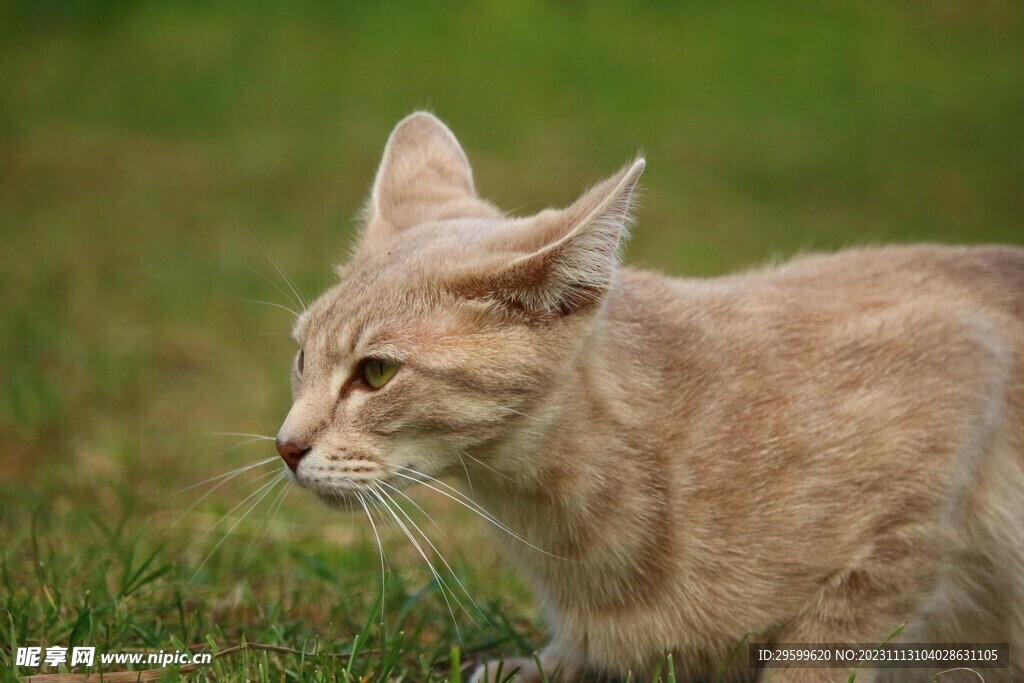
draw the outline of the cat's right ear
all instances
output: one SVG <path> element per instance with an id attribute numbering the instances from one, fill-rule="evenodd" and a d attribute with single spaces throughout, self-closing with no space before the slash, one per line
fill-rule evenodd
<path id="1" fill-rule="evenodd" d="M 601 301 L 613 282 L 620 255 L 620 248 L 626 237 L 631 219 L 631 206 L 638 180 L 645 167 L 644 159 L 639 158 L 618 173 L 593 187 L 565 210 L 547 210 L 533 217 L 510 222 L 503 228 L 492 233 L 484 246 L 493 256 L 472 266 L 455 281 L 454 289 L 466 296 L 502 302 L 526 314 L 529 318 L 542 320 L 565 316 L 591 307 Z"/>
<path id="2" fill-rule="evenodd" d="M 386 239 L 409 227 L 430 221 L 481 215 L 493 216 L 497 210 L 478 198 L 474 187 L 472 170 L 467 157 L 453 133 L 434 115 L 423 111 L 410 114 L 396 126 L 389 137 L 367 206 L 364 239 Z"/>

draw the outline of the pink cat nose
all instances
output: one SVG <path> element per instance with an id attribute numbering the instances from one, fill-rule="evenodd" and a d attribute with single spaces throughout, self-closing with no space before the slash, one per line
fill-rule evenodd
<path id="1" fill-rule="evenodd" d="M 295 473 L 299 463 L 304 456 L 309 452 L 310 448 L 291 440 L 284 440 L 283 442 L 279 436 L 276 441 L 276 449 L 289 468 Z"/>

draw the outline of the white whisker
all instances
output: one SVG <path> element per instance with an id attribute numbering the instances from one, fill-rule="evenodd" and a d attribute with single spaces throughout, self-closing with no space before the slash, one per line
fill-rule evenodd
<path id="1" fill-rule="evenodd" d="M 252 433 L 230 432 L 207 432 L 206 434 L 210 436 L 221 436 L 242 437 L 246 437 L 250 438 L 254 441 L 264 440 L 267 441 L 276 441 L 276 437 Z"/>
<path id="2" fill-rule="evenodd" d="M 395 465 L 415 476 L 406 475 L 400 472 L 394 472 L 394 474 L 422 485 L 447 497 L 482 517 L 502 530 L 515 535 L 513 531 L 473 500 L 469 498 L 462 492 L 435 478 L 413 469 Z M 428 482 L 434 482 L 448 491 L 439 489 Z"/>
<path id="3" fill-rule="evenodd" d="M 407 520 L 433 550 L 451 574 L 466 597 L 482 618 L 486 621 L 486 616 L 472 597 L 466 587 L 440 551 L 424 532 L 401 507 L 387 491 L 380 491 L 391 500 Z M 377 483 L 388 488 L 397 493 L 407 500 L 444 534 L 445 533 L 437 523 L 409 496 L 395 487 L 381 480 Z M 459 605 L 476 625 L 479 626 L 460 601 Z"/>
<path id="4" fill-rule="evenodd" d="M 443 528 L 412 498 L 399 488 L 381 480 L 378 480 L 374 483 L 385 486 L 395 493 L 401 496 L 412 505 L 421 513 L 425 516 L 430 523 L 441 533 L 448 542 L 452 542 L 451 538 Z"/>
<path id="5" fill-rule="evenodd" d="M 264 305 L 279 309 L 290 313 L 293 317 L 297 318 L 301 315 L 290 307 L 284 305 L 257 299 L 243 298 L 233 297 L 238 299 L 241 301 L 248 303 L 252 303 Z"/>
<path id="6" fill-rule="evenodd" d="M 511 407 L 505 406 L 496 406 L 499 408 L 520 416 L 530 419 L 537 419 L 537 418 L 528 414 Z"/>
<path id="7" fill-rule="evenodd" d="M 189 587 L 198 575 L 200 571 L 225 541 L 238 526 L 273 489 L 279 483 L 286 477 L 287 472 L 280 472 L 277 477 L 262 486 L 256 491 L 248 496 L 231 510 L 235 510 L 254 496 L 257 496 L 255 500 L 230 527 L 198 566 L 188 584 Z M 204 538 L 225 519 L 232 513 L 230 512 L 219 521 L 197 540 Z"/>
<path id="8" fill-rule="evenodd" d="M 189 514 L 194 509 L 203 501 L 224 485 L 244 472 L 264 464 L 275 459 L 272 458 L 267 461 L 260 462 L 224 475 L 219 476 L 223 478 L 192 503 L 189 507 L 185 509 L 175 522 L 172 523 L 171 528 L 176 528 Z M 258 476 L 252 481 L 257 482 L 270 476 L 275 473 L 271 471 Z M 245 482 L 242 486 L 246 483 L 252 482 Z"/>
<path id="9" fill-rule="evenodd" d="M 249 494 L 233 507 L 214 524 L 196 539 L 197 543 L 202 540 L 248 501 L 262 493 L 270 486 L 280 480 L 287 473 L 283 472 L 271 472 L 260 475 L 253 481 L 258 481 L 276 474 L 277 476 L 268 483 L 261 484 L 259 488 Z"/>
<path id="10" fill-rule="evenodd" d="M 268 259 L 283 279 L 294 295 L 300 309 L 304 311 L 308 307 L 293 281 L 266 248 L 263 246 L 263 250 Z"/>
<path id="11" fill-rule="evenodd" d="M 245 472 L 258 467 L 264 466 L 280 458 L 274 456 L 239 468 L 210 478 L 183 488 L 170 495 L 175 496 L 203 485 L 215 481 L 226 478 L 233 478 Z M 249 443 L 252 443 L 258 439 L 253 439 L 231 448 L 236 448 Z"/>
<path id="12" fill-rule="evenodd" d="M 460 449 L 456 452 L 469 458 L 473 461 L 497 475 L 512 482 L 513 478 L 506 474 L 501 472 L 490 465 L 467 452 Z M 471 485 L 470 487 L 470 493 L 473 493 Z M 464 462 L 462 466 L 465 466 Z"/>
<path id="13" fill-rule="evenodd" d="M 386 582 L 385 559 L 382 542 L 378 532 L 377 527 L 369 508 L 369 504 L 363 496 L 362 492 L 356 491 L 356 497 L 359 501 L 361 506 L 369 521 L 378 547 L 381 567 L 381 589 L 382 593 L 381 606 L 381 620 L 384 621 L 384 601 L 384 592 L 386 589 Z"/>
<path id="14" fill-rule="evenodd" d="M 291 303 L 295 304 L 301 308 L 305 308 L 301 301 L 295 302 L 290 295 L 275 282 L 268 277 L 263 273 L 248 264 L 242 263 L 243 266 L 261 278 L 275 289 Z M 290 311 L 298 317 L 299 317 L 294 311 Z M 265 254 L 267 254 L 267 250 L 263 248 Z"/>
<path id="15" fill-rule="evenodd" d="M 429 570 L 438 584 L 440 591 L 449 611 L 458 639 L 462 641 L 461 632 L 454 614 L 454 610 L 448 597 L 449 588 L 433 566 L 420 544 L 392 507 L 388 503 L 382 492 L 375 487 L 365 489 L 373 494 L 390 514 L 408 538 L 427 565 Z M 455 597 L 453 591 L 451 596 Z"/>
<path id="16" fill-rule="evenodd" d="M 465 461 L 462 456 L 463 452 L 459 449 L 456 449 L 456 453 L 459 458 L 461 464 L 466 477 L 467 482 L 471 495 L 475 495 L 473 488 L 473 484 Z"/>
<path id="17" fill-rule="evenodd" d="M 569 561 L 569 558 L 562 557 L 537 546 L 518 534 L 496 518 L 474 501 L 468 498 L 461 492 L 435 478 L 418 471 L 398 465 L 394 466 L 412 473 L 417 476 L 425 478 L 428 482 L 399 472 L 393 472 L 393 474 L 418 483 L 447 497 L 482 517 L 495 526 L 531 548 L 555 558 Z M 432 481 L 461 497 L 458 498 L 443 490 L 431 485 L 428 481 Z"/>
<path id="18" fill-rule="evenodd" d="M 290 489 L 289 485 L 285 485 L 280 490 L 270 504 L 260 528 L 257 529 L 258 538 L 256 538 L 242 565 L 247 566 L 255 556 L 260 547 L 267 536 L 271 528 L 273 520 L 280 508 L 286 496 Z"/>

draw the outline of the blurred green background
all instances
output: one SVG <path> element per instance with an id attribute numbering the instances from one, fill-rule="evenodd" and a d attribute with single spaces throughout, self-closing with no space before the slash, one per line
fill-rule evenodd
<path id="1" fill-rule="evenodd" d="M 164 519 L 184 507 L 174 490 L 274 453 L 269 442 L 223 453 L 235 441 L 210 432 L 274 433 L 289 404 L 290 315 L 245 299 L 288 304 L 272 255 L 308 299 L 332 281 L 331 266 L 344 254 L 388 131 L 414 108 L 431 108 L 458 134 L 474 165 L 479 191 L 517 214 L 563 204 L 642 150 L 648 159 L 641 213 L 627 256 L 629 262 L 681 275 L 710 276 L 805 250 L 894 241 L 1024 242 L 1024 5 L 1018 2 L 641 3 L 607 2 L 86 2 L 0 2 L 0 379 L 0 520 L 8 611 L 25 622 L 20 638 L 65 638 L 86 592 L 105 590 L 114 603 L 122 599 L 103 572 L 119 563 L 95 520 L 116 521 L 147 544 L 165 543 L 166 583 L 190 576 L 201 558 L 180 537 L 203 531 L 243 496 L 226 488 L 189 514 L 184 532 Z M 301 579 L 309 561 L 352 562 L 336 595 L 378 573 L 376 550 L 358 522 L 292 492 L 271 524 L 261 556 L 275 558 L 242 575 L 245 594 L 228 610 L 233 637 L 261 627 L 267 616 L 256 607 L 290 595 L 294 619 L 317 619 L 315 595 L 303 603 L 301 589 L 259 592 L 285 574 Z M 446 549 L 502 576 L 501 562 L 480 539 L 481 527 L 431 502 L 439 520 L 458 527 Z M 121 620 L 114 643 L 160 641 L 140 624 L 164 618 L 162 609 L 134 604 L 103 619 Z M 217 570 L 238 578 L 237 566 L 216 556 L 193 606 L 229 593 Z M 522 593 L 508 582 L 484 581 L 481 597 Z M 45 581 L 61 583 L 66 600 L 59 607 L 43 598 Z M 46 578 L 38 573 L 41 543 L 59 568 Z M 522 599 L 510 612 L 530 617 Z"/>

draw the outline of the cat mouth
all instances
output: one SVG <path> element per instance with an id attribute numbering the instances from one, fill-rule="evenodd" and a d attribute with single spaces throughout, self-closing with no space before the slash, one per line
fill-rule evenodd
<path id="1" fill-rule="evenodd" d="M 380 472 L 380 476 L 372 477 L 360 477 L 356 479 L 326 475 L 321 472 L 306 474 L 300 472 L 294 475 L 295 482 L 301 487 L 309 490 L 323 502 L 332 507 L 352 508 L 353 503 L 357 505 L 361 502 L 376 502 L 380 496 L 392 493 L 403 486 L 404 482 L 391 476 L 384 472 Z"/>

